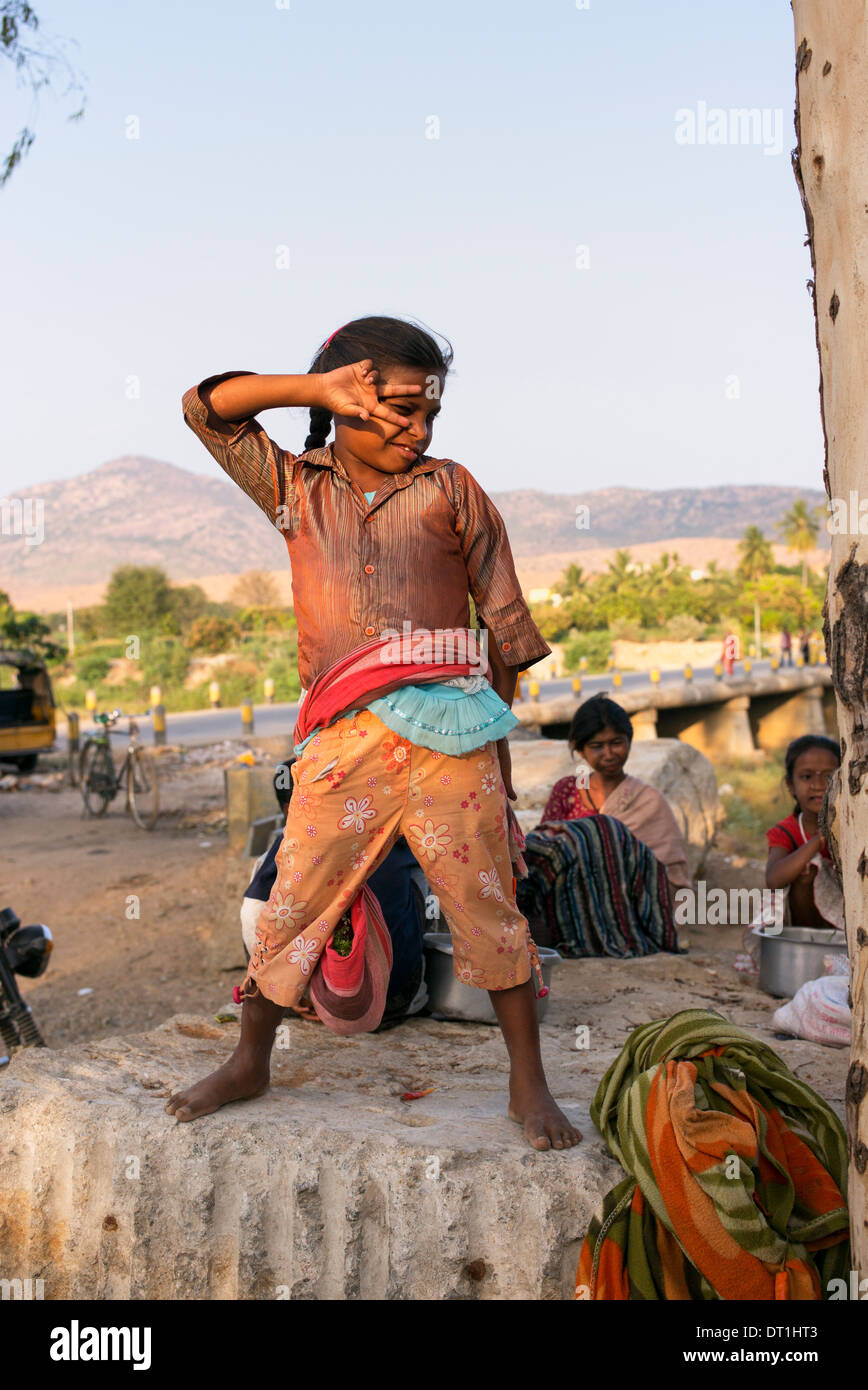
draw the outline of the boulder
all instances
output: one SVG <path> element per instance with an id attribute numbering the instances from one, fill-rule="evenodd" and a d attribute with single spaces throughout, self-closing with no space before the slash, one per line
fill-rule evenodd
<path id="1" fill-rule="evenodd" d="M 671 806 L 688 843 L 690 872 L 695 877 L 701 871 L 723 813 L 713 767 L 708 758 L 689 745 L 675 738 L 633 742 L 627 765 L 628 772 L 653 786 L 663 794 Z M 574 774 L 577 767 L 565 740 L 539 739 L 510 740 L 514 788 L 517 794 L 515 805 L 517 816 L 525 832 L 536 827 L 554 783 L 562 777 Z"/>
<path id="2" fill-rule="evenodd" d="M 543 1049 L 553 1091 L 586 1136 L 573 1151 L 536 1153 L 506 1114 L 507 1056 L 498 1028 L 417 1019 L 385 1034 L 338 1038 L 320 1025 L 292 1019 L 275 1049 L 270 1092 L 187 1124 L 164 1112 L 166 1097 L 223 1062 L 237 1039 L 238 1026 L 179 1015 L 147 1035 L 102 1040 L 62 1051 L 31 1049 L 17 1054 L 0 1079 L 0 1275 L 43 1282 L 45 1299 L 556 1299 L 572 1297 L 580 1244 L 598 1200 L 621 1175 L 589 1121 L 588 1104 L 593 1087 L 585 1053 L 576 1051 L 572 1008 L 562 999 L 559 1024 L 546 1026 Z M 434 1088 L 416 1102 L 401 1102 L 402 1092 Z"/>
<path id="3" fill-rule="evenodd" d="M 239 1027 L 184 1014 L 148 1033 L 94 1041 L 63 1050 L 27 1049 L 0 1072 L 0 1279 L 42 1282 L 45 1300 L 234 1299 L 571 1300 L 582 1239 L 603 1195 L 623 1176 L 588 1117 L 597 1086 L 635 1027 L 686 1008 L 711 1008 L 768 1044 L 842 1114 L 848 1059 L 845 1052 L 793 1039 L 775 1040 L 772 1018 L 777 1002 L 736 978 L 730 966 L 742 929 L 696 927 L 690 955 L 568 960 L 556 966 L 540 1042 L 553 1094 L 585 1135 L 572 1151 L 536 1153 L 506 1114 L 507 1051 L 497 1027 L 417 1018 L 383 1034 L 338 1038 L 320 1025 L 293 1019 L 277 1038 L 269 1093 L 186 1125 L 165 1114 L 165 1098 L 226 1060 Z M 401 1093 L 431 1088 L 421 1100 L 402 1102 Z"/>

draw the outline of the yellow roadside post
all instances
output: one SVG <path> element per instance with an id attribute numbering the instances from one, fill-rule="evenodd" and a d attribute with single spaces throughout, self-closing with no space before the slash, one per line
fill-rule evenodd
<path id="1" fill-rule="evenodd" d="M 85 703 L 86 709 L 92 713 L 97 709 L 98 700 L 96 691 L 92 689 L 87 689 L 85 696 Z"/>
<path id="2" fill-rule="evenodd" d="M 163 746 L 166 742 L 166 725 L 165 708 L 162 703 L 157 703 L 153 708 L 153 724 L 154 744 L 158 746 Z"/>
<path id="3" fill-rule="evenodd" d="M 275 690 L 275 683 L 273 678 L 267 677 L 264 681 L 264 694 L 267 703 L 272 704 L 274 703 Z"/>
<path id="4" fill-rule="evenodd" d="M 209 684 L 209 696 L 211 708 L 220 708 L 220 686 L 218 680 L 212 680 Z"/>
<path id="5" fill-rule="evenodd" d="M 67 730 L 68 742 L 69 774 L 70 783 L 74 786 L 78 785 L 79 739 L 79 717 L 77 712 L 71 711 L 67 713 Z"/>
<path id="6" fill-rule="evenodd" d="M 254 728 L 254 714 L 252 700 L 246 699 L 241 702 L 241 715 L 243 732 L 249 735 L 253 734 Z"/>
<path id="7" fill-rule="evenodd" d="M 582 679 L 581 675 L 575 675 L 572 679 L 572 689 L 574 693 L 578 695 L 581 694 L 582 688 Z"/>
<path id="8" fill-rule="evenodd" d="M 692 681 L 693 677 L 693 670 L 692 666 L 689 662 L 684 665 L 684 679 L 688 682 Z"/>
<path id="9" fill-rule="evenodd" d="M 149 702 L 151 707 L 154 708 L 158 706 L 162 703 L 162 693 L 161 686 L 157 684 L 150 686 L 150 695 Z"/>
<path id="10" fill-rule="evenodd" d="M 529 696 L 532 699 L 536 699 L 539 695 L 540 688 L 538 680 L 531 679 L 528 686 Z"/>
<path id="11" fill-rule="evenodd" d="M 660 669 L 655 667 L 650 670 L 650 679 L 653 685 L 659 684 L 660 680 Z"/>

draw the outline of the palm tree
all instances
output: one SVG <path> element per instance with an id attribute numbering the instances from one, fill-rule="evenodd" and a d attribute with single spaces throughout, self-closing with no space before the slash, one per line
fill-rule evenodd
<path id="1" fill-rule="evenodd" d="M 810 508 L 804 499 L 797 499 L 790 510 L 783 517 L 778 530 L 789 550 L 802 556 L 802 586 L 807 588 L 807 553 L 815 548 L 820 527 L 820 508 Z"/>
<path id="2" fill-rule="evenodd" d="M 752 525 L 746 529 L 738 546 L 739 556 L 739 573 L 745 580 L 756 581 L 774 568 L 774 560 L 771 545 L 757 526 Z"/>
<path id="3" fill-rule="evenodd" d="M 554 591 L 566 598 L 580 593 L 585 585 L 585 572 L 581 566 L 574 564 L 570 564 L 565 571 L 560 582 L 556 586 Z"/>
<path id="4" fill-rule="evenodd" d="M 774 562 L 771 546 L 760 529 L 753 524 L 746 529 L 738 547 L 740 558 L 738 569 L 738 577 L 744 582 L 755 583 L 772 570 Z M 759 660 L 762 655 L 759 601 L 755 591 L 754 596 L 754 623 L 756 655 Z"/>
<path id="5" fill-rule="evenodd" d="M 633 565 L 631 552 L 627 549 L 617 549 L 614 553 L 613 559 L 607 562 L 607 575 L 616 581 L 622 582 L 628 579 Z"/>

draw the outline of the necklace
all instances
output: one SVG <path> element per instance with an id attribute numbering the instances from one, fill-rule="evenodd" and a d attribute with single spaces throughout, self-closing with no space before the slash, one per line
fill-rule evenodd
<path id="1" fill-rule="evenodd" d="M 592 806 L 595 813 L 599 813 L 599 811 L 590 789 L 590 782 L 587 783 L 589 784 L 581 789 L 590 805 Z"/>

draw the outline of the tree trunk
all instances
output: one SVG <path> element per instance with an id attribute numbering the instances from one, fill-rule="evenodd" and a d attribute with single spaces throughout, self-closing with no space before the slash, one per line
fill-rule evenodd
<path id="1" fill-rule="evenodd" d="M 868 375 L 868 66 L 868 0 L 793 0 L 796 50 L 796 149 L 793 165 L 803 201 L 814 272 L 813 291 L 820 370 L 820 404 L 825 444 L 824 480 L 829 497 L 852 501 L 851 490 L 864 497 L 868 483 L 868 406 L 864 397 Z M 865 984 L 868 965 L 868 592 L 868 536 L 858 535 L 859 519 L 851 519 L 851 535 L 833 535 L 824 627 L 836 694 L 843 758 L 835 820 L 844 894 L 853 1017 L 852 1049 L 846 1096 L 850 1158 L 849 1196 L 854 1263 L 862 1278 L 868 1276 L 868 997 Z"/>

